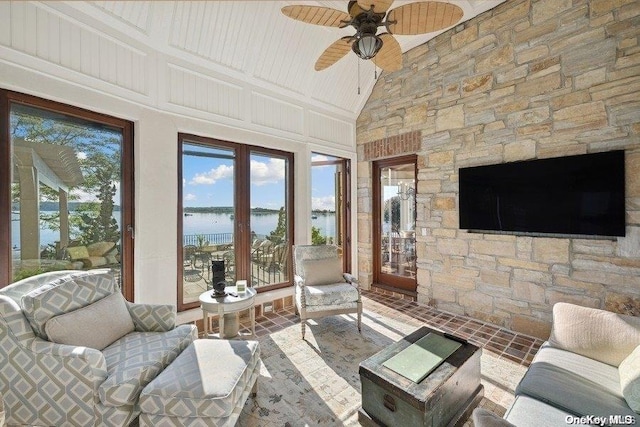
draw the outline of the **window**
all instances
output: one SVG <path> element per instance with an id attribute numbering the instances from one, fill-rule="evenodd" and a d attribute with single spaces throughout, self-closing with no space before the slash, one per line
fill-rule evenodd
<path id="1" fill-rule="evenodd" d="M 349 172 L 349 160 L 316 153 L 312 153 L 311 183 L 312 191 L 312 202 L 311 233 L 312 244 L 335 244 L 341 249 L 344 256 L 345 271 L 350 271 L 350 229 Z"/>
<path id="2" fill-rule="evenodd" d="M 292 154 L 283 152 L 190 135 L 180 134 L 179 139 L 181 153 L 179 194 L 182 202 L 178 212 L 180 261 L 178 265 L 179 310 L 199 307 L 199 295 L 212 287 L 215 282 L 222 281 L 232 284 L 237 280 L 244 279 L 259 291 L 289 286 L 291 282 L 290 254 L 292 238 Z"/>
<path id="3" fill-rule="evenodd" d="M 2 167 L 3 196 L 0 202 L 0 211 L 10 226 L 3 229 L 1 243 L 4 248 L 2 264 L 8 266 L 0 286 L 47 271 L 75 269 L 111 268 L 122 284 L 127 298 L 131 300 L 133 296 L 132 277 L 132 242 L 127 232 L 133 230 L 131 194 L 132 190 L 132 124 L 126 121 L 37 98 L 0 90 L 1 101 L 4 107 L 2 121 L 3 134 L 1 162 L 9 167 Z"/>

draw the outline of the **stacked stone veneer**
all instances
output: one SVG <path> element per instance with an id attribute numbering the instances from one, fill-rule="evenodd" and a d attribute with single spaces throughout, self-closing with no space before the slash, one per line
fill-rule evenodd
<path id="1" fill-rule="evenodd" d="M 510 0 L 404 54 L 404 69 L 391 74 L 385 73 L 378 81 L 357 122 L 358 160 L 358 226 L 359 276 L 365 285 L 372 283 L 371 162 L 364 155 L 364 147 L 370 142 L 418 131 L 422 134 L 418 158 L 417 209 L 418 301 L 541 337 L 548 336 L 553 303 L 563 301 L 640 315 L 640 3 L 636 0 L 548 0 L 536 1 Z M 458 228 L 458 169 L 464 167 L 613 150 L 626 149 L 627 237 L 609 240 L 531 237 L 469 233 Z"/>

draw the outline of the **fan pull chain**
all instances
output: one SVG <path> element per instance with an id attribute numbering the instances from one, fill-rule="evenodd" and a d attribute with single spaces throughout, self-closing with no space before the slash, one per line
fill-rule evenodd
<path id="1" fill-rule="evenodd" d="M 358 59 L 357 62 L 357 83 L 358 87 L 357 89 L 357 93 L 359 96 L 361 92 L 360 87 L 360 59 Z"/>

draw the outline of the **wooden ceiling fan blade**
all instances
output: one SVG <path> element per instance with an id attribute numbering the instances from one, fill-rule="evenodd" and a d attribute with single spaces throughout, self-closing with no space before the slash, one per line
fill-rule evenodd
<path id="1" fill-rule="evenodd" d="M 399 35 L 411 35 L 422 34 L 437 31 L 452 26 L 461 20 L 463 15 L 463 11 L 459 6 L 449 3 L 434 1 L 426 1 L 406 4 L 390 11 L 387 16 L 387 20 L 391 22 L 396 21 L 396 23 L 388 24 L 388 29 L 391 33 Z"/>
<path id="2" fill-rule="evenodd" d="M 393 2 L 393 0 L 357 0 L 358 5 L 365 11 L 369 11 L 373 5 L 373 11 L 376 13 L 385 13 L 389 8 Z"/>
<path id="3" fill-rule="evenodd" d="M 348 11 L 351 17 L 354 18 L 364 11 L 360 6 L 356 0 L 351 0 L 348 5 Z"/>
<path id="4" fill-rule="evenodd" d="M 351 17 L 348 13 L 340 11 L 336 9 L 325 7 L 301 5 L 284 6 L 281 10 L 283 14 L 293 19 L 312 24 L 333 27 L 340 27 L 344 25 L 343 21 L 350 21 Z"/>
<path id="5" fill-rule="evenodd" d="M 402 51 L 400 45 L 393 35 L 389 33 L 384 33 L 379 35 L 380 39 L 382 40 L 383 44 L 380 50 L 372 59 L 376 66 L 377 66 L 388 72 L 399 71 L 402 67 Z"/>
<path id="6" fill-rule="evenodd" d="M 337 40 L 328 47 L 321 55 L 315 63 L 315 70 L 320 71 L 325 69 L 332 65 L 341 59 L 351 50 L 352 38 L 347 36 Z"/>

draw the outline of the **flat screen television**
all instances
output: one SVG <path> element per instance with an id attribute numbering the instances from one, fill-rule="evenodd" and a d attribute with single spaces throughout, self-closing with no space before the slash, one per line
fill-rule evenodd
<path id="1" fill-rule="evenodd" d="M 625 235 L 625 183 L 624 150 L 617 150 L 600 153 L 516 162 L 459 169 L 459 210 L 460 228 L 480 232 L 492 232 L 516 234 L 542 234 L 609 237 Z"/>

